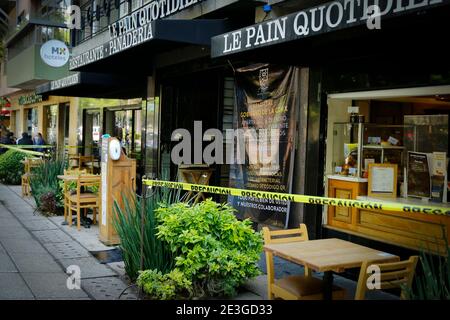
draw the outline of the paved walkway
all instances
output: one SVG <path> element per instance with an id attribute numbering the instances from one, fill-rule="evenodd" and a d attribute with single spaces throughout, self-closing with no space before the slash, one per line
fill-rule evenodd
<path id="1" fill-rule="evenodd" d="M 18 188 L 0 184 L 0 299 L 73 299 L 77 300 L 98 299 L 117 299 L 127 285 L 121 278 L 119 273 L 109 266 L 102 264 L 90 254 L 89 250 L 99 248 L 99 241 L 94 242 L 92 237 L 79 242 L 60 226 L 60 217 L 48 218 L 34 212 L 33 202 L 32 198 L 22 199 L 18 193 Z M 80 267 L 81 273 L 81 289 L 68 289 L 67 284 L 68 276 L 65 271 L 69 265 L 76 265 Z M 127 291 L 120 299 L 137 299 L 131 289 Z M 87 234 L 86 229 L 79 232 Z"/>

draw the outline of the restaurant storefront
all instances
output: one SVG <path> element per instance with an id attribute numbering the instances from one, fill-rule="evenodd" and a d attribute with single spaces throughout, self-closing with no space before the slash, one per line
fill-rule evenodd
<path id="1" fill-rule="evenodd" d="M 369 197 L 369 164 L 396 165 L 396 177 L 390 185 L 397 187 L 391 193 L 393 201 L 417 201 L 418 197 L 407 191 L 409 173 L 405 164 L 411 153 L 442 156 L 448 145 L 425 150 L 416 145 L 412 148 L 404 144 L 410 132 L 405 129 L 410 121 L 425 124 L 436 115 L 442 120 L 448 109 L 449 62 L 443 50 L 429 50 L 446 37 L 449 27 L 446 17 L 449 12 L 448 1 L 410 1 L 382 2 L 382 13 L 379 21 L 369 15 L 367 5 L 345 5 L 340 0 L 309 8 L 301 3 L 285 1 L 274 7 L 270 21 L 263 16 L 261 8 L 232 6 L 213 10 L 204 3 L 197 4 L 206 14 L 191 14 L 189 18 L 205 17 L 214 19 L 177 20 L 163 19 L 128 26 L 119 32 L 115 23 L 106 34 L 76 48 L 70 63 L 72 71 L 79 71 L 83 76 L 76 84 L 60 90 L 59 94 L 99 98 L 142 99 L 140 104 L 126 108 L 110 105 L 102 109 L 93 106 L 80 109 L 78 128 L 81 136 L 79 143 L 86 146 L 97 141 L 96 127 L 104 126 L 100 132 L 119 136 L 126 145 L 142 146 L 142 173 L 150 177 L 178 178 L 179 169 L 170 158 L 175 143 L 171 135 L 175 129 L 182 128 L 195 135 L 194 121 L 202 121 L 203 128 L 237 129 L 257 123 L 260 129 L 278 127 L 284 135 L 279 145 L 283 169 L 281 173 L 269 168 L 243 168 L 226 165 L 214 165 L 210 185 L 228 186 L 233 179 L 233 185 L 255 190 L 255 180 L 268 191 L 277 191 L 342 198 Z M 311 238 L 335 236 L 373 242 L 380 246 L 390 244 L 417 250 L 421 244 L 442 244 L 443 234 L 438 228 L 441 224 L 448 228 L 448 219 L 415 213 L 410 215 L 385 213 L 363 212 L 352 209 L 335 210 L 321 206 L 277 203 L 264 205 L 286 213 L 272 222 L 262 210 L 261 204 L 246 200 L 239 203 L 255 209 L 256 223 L 282 227 L 294 227 L 303 222 L 307 224 Z M 446 206 L 446 171 L 432 181 L 440 181 L 440 187 L 430 190 L 429 199 L 437 195 L 441 206 Z M 393 132 L 364 132 L 367 128 L 387 126 L 392 126 Z M 266 110 L 257 118 L 243 117 L 262 105 Z M 125 16 L 130 18 L 146 10 L 145 6 Z M 236 179 L 240 174 L 251 178 L 251 188 L 243 179 Z M 335 187 L 335 183 L 347 185 L 340 189 Z M 233 23 L 225 23 L 221 18 L 229 18 Z M 136 36 L 147 30 L 147 37 Z M 138 136 L 140 117 L 142 136 Z M 283 101 L 288 101 L 288 107 L 282 108 Z M 441 123 L 444 134 L 449 131 Z M 183 17 L 184 11 L 173 17 Z M 253 25 L 255 18 L 262 23 Z M 243 28 L 221 34 L 237 27 Z M 133 139 L 128 143 L 130 131 Z"/>
<path id="2" fill-rule="evenodd" d="M 75 124 L 70 121 L 74 116 L 77 111 L 78 101 L 74 98 L 62 96 L 43 96 L 33 91 L 21 91 L 11 95 L 9 98 L 11 102 L 11 113 L 10 130 L 16 138 L 20 138 L 24 131 L 33 137 L 39 133 L 41 133 L 47 145 L 52 145 L 58 148 L 76 142 L 76 135 L 70 133 L 75 131 Z"/>
<path id="3" fill-rule="evenodd" d="M 394 1 L 381 2 L 381 28 L 376 28 L 376 19 L 371 20 L 365 5 L 345 5 L 341 0 L 307 8 L 300 4 L 294 9 L 272 19 L 215 37 L 212 41 L 212 57 L 218 60 L 228 59 L 235 65 L 243 66 L 266 62 L 270 66 L 286 65 L 298 67 L 298 84 L 299 110 L 297 121 L 293 193 L 351 199 L 373 199 L 408 203 L 429 203 L 445 207 L 447 203 L 448 130 L 450 62 L 442 50 L 429 50 L 437 43 L 444 41 L 450 29 L 447 18 L 450 11 L 449 1 Z M 306 223 L 311 237 L 337 237 L 361 243 L 370 243 L 372 247 L 383 248 L 393 245 L 389 252 L 397 252 L 427 248 L 436 252 L 445 248 L 450 222 L 448 217 L 415 212 L 404 213 L 311 205 L 291 206 L 288 226 L 295 227 L 300 222 Z"/>
<path id="4" fill-rule="evenodd" d="M 141 173 L 150 177 L 164 175 L 177 180 L 178 167 L 171 162 L 170 153 L 174 144 L 171 140 L 171 133 L 178 128 L 183 128 L 193 133 L 194 121 L 202 121 L 204 130 L 211 128 L 221 129 L 229 124 L 229 115 L 224 121 L 224 115 L 232 106 L 233 73 L 226 62 L 212 63 L 209 50 L 211 37 L 252 22 L 256 3 L 230 1 L 226 3 L 194 2 L 188 6 L 181 6 L 169 15 L 153 17 L 151 7 L 160 3 L 155 1 L 139 6 L 134 6 L 118 20 L 112 20 L 109 26 L 86 38 L 73 48 L 72 57 L 69 62 L 71 71 L 76 71 L 80 78 L 76 83 L 52 89 L 50 83 L 40 91 L 50 94 L 87 97 L 80 100 L 79 121 L 79 145 L 86 146 L 96 143 L 98 136 L 107 133 L 120 138 L 128 153 L 142 156 Z M 210 183 L 228 185 L 228 176 L 220 166 L 216 166 Z M 102 108 L 95 106 L 94 99 L 119 99 L 127 102 L 119 105 L 104 103 Z M 143 20 L 135 17 L 149 18 Z"/>

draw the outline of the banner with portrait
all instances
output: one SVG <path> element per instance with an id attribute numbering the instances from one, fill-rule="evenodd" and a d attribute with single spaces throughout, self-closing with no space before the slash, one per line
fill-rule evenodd
<path id="1" fill-rule="evenodd" d="M 294 67 L 279 66 L 268 64 L 257 64 L 235 70 L 235 90 L 234 129 L 235 135 L 233 140 L 236 163 L 230 165 L 230 187 L 282 193 L 290 193 L 292 185 L 295 143 L 296 107 L 298 99 L 298 70 Z M 238 218 L 249 218 L 255 222 L 284 228 L 288 223 L 290 203 L 286 201 L 280 201 L 268 199 L 258 199 L 230 196 L 228 200 L 236 210 Z"/>

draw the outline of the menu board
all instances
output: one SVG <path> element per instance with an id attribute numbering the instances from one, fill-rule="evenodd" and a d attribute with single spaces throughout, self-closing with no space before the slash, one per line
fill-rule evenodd
<path id="1" fill-rule="evenodd" d="M 426 198 L 430 198 L 431 194 L 430 170 L 429 168 L 428 157 L 426 153 L 412 152 L 408 152 L 408 167 L 407 188 L 408 196 L 415 197 Z"/>

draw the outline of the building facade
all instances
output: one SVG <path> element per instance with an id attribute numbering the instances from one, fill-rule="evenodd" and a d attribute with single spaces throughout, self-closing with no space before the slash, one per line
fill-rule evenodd
<path id="1" fill-rule="evenodd" d="M 212 164 L 211 185 L 250 187 L 251 177 L 272 187 L 277 185 L 292 193 L 344 199 L 385 199 L 412 204 L 433 201 L 440 207 L 447 207 L 448 119 L 450 84 L 450 62 L 444 51 L 437 46 L 448 37 L 449 0 L 338 1 L 271 1 L 269 6 L 266 1 L 96 1 L 74 2 L 82 8 L 81 29 L 73 32 L 73 46 L 69 69 L 77 74 L 41 85 L 37 91 L 44 95 L 87 97 L 94 99 L 119 99 L 117 103 L 106 100 L 97 106 L 87 103 L 77 111 L 78 145 L 87 149 L 103 132 L 119 136 L 124 144 L 130 145 L 130 152 L 140 155 L 139 176 L 178 179 L 179 168 L 171 159 L 171 153 L 177 143 L 171 135 L 175 129 L 185 129 L 195 138 L 195 122 L 201 121 L 203 129 L 215 128 L 221 131 L 255 123 L 262 124 L 258 127 L 284 126 L 288 138 L 279 147 L 286 152 L 284 173 L 254 175 L 254 168 L 244 170 L 225 164 Z M 340 237 L 382 248 L 393 246 L 388 252 L 415 250 L 430 244 L 436 252 L 442 249 L 449 225 L 448 217 L 416 212 L 409 214 L 351 208 L 337 208 L 311 204 L 290 204 L 281 227 L 293 227 L 303 222 L 307 224 L 311 238 Z M 425 180 L 409 163 L 426 154 L 428 168 L 440 157 L 443 171 L 424 170 Z M 254 116 L 255 110 L 267 108 L 267 100 L 281 103 L 281 108 L 269 109 Z M 391 173 L 382 179 L 372 168 L 377 164 Z M 270 219 L 261 214 L 255 220 L 259 225 L 270 224 Z M 271 110 L 286 117 L 285 123 L 269 116 Z M 285 204 L 274 203 L 271 207 L 280 208 Z M 443 142 L 427 145 L 427 141 Z M 246 180 L 235 178 L 244 175 Z"/>

